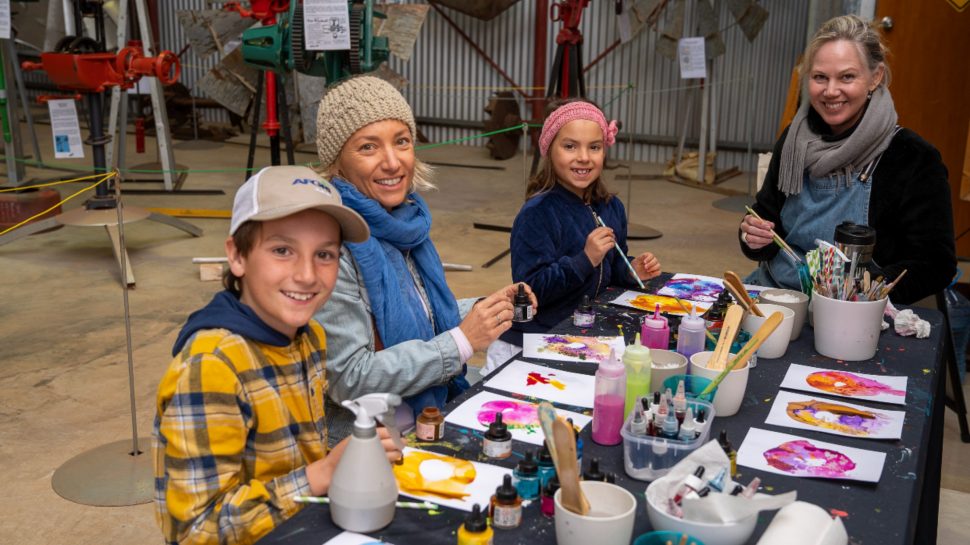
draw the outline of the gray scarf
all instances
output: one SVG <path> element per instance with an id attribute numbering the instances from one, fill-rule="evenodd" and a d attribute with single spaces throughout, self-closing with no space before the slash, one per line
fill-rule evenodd
<path id="1" fill-rule="evenodd" d="M 801 106 L 791 124 L 782 151 L 779 176 L 779 189 L 787 196 L 797 194 L 801 191 L 806 168 L 813 179 L 834 174 L 846 187 L 854 174 L 879 156 L 890 145 L 898 117 L 889 91 L 883 86 L 879 86 L 873 93 L 866 111 L 852 134 L 846 138 L 832 141 L 823 140 L 823 135 L 816 134 L 809 126 L 807 117 L 811 107 L 808 100 Z"/>

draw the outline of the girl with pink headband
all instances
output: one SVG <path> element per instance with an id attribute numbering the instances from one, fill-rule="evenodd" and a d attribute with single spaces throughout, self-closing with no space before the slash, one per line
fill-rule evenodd
<path id="1" fill-rule="evenodd" d="M 586 294 L 591 300 L 610 286 L 636 287 L 638 283 L 624 262 L 626 250 L 627 220 L 623 204 L 609 192 L 601 177 L 607 148 L 614 144 L 617 128 L 615 121 L 608 121 L 600 109 L 589 101 L 573 99 L 551 105 L 555 108 L 547 115 L 539 140 L 541 159 L 537 173 L 528 183 L 526 201 L 515 219 L 511 236 L 512 275 L 515 281 L 525 281 L 531 286 L 539 301 L 537 318 L 527 326 L 531 330 L 545 330 L 570 316 Z M 660 263 L 652 253 L 646 252 L 630 260 L 638 277 L 646 281 L 661 274 Z M 605 227 L 598 224 L 597 215 L 605 223 Z"/>

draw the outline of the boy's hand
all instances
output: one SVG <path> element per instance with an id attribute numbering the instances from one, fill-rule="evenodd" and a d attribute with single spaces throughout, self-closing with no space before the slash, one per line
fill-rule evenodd
<path id="1" fill-rule="evenodd" d="M 648 280 L 658 276 L 661 272 L 661 266 L 659 261 L 651 252 L 646 252 L 631 261 L 638 277 L 642 280 Z"/>
<path id="2" fill-rule="evenodd" d="M 614 248 L 615 238 L 613 230 L 607 227 L 598 227 L 591 232 L 588 236 L 585 243 L 584 252 L 587 256 L 594 267 L 598 266 L 603 260 L 607 252 Z"/>
<path id="3" fill-rule="evenodd" d="M 742 234 L 742 240 L 747 246 L 753 250 L 757 250 L 770 244 L 773 242 L 771 231 L 774 227 L 774 223 L 758 219 L 749 214 L 744 217 L 740 227 Z"/>
<path id="4" fill-rule="evenodd" d="M 513 309 L 512 297 L 507 292 L 508 288 L 503 288 L 475 304 L 462 322 L 459 327 L 475 351 L 484 350 L 503 333 L 511 327 L 511 321 L 514 314 Z"/>
<path id="5" fill-rule="evenodd" d="M 313 496 L 323 496 L 328 492 L 336 468 L 351 437 L 347 437 L 332 448 L 325 458 L 316 461 L 306 466 L 305 471 L 310 487 L 310 491 Z M 378 427 L 377 431 L 388 460 L 392 463 L 402 459 L 403 454 L 395 445 L 387 429 L 383 427 Z"/>

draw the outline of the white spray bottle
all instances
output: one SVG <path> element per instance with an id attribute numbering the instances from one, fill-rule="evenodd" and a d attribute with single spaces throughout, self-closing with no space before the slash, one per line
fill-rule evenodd
<path id="1" fill-rule="evenodd" d="M 378 530 L 388 525 L 394 517 L 398 488 L 394 474 L 377 433 L 375 420 L 381 420 L 401 449 L 404 445 L 394 425 L 395 408 L 403 401 L 399 395 L 378 393 L 367 395 L 341 403 L 356 415 L 352 436 L 338 463 L 329 488 L 330 510 L 333 522 L 344 530 L 364 533 Z"/>

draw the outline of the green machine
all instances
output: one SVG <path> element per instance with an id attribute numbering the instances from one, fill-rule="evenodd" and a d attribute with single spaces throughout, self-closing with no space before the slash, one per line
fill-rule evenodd
<path id="1" fill-rule="evenodd" d="M 305 34 L 302 2 L 291 0 L 287 11 L 278 15 L 276 24 L 247 29 L 242 36 L 242 55 L 246 63 L 267 70 L 282 74 L 293 70 L 312 76 L 323 77 L 330 84 L 356 74 L 376 70 L 388 57 L 390 52 L 387 37 L 374 36 L 373 17 L 386 19 L 385 14 L 373 10 L 373 0 L 348 0 L 349 18 L 350 49 L 341 51 L 306 51 L 304 38 Z"/>

